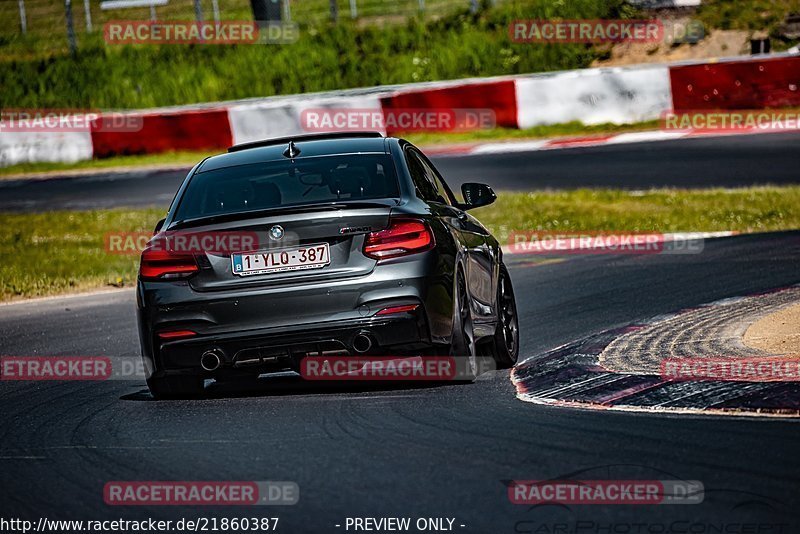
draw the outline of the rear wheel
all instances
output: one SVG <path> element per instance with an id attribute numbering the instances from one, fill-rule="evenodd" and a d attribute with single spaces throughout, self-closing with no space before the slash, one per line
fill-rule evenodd
<path id="1" fill-rule="evenodd" d="M 190 375 L 179 375 L 177 376 L 167 376 L 147 379 L 147 384 L 153 397 L 157 399 L 168 399 L 193 398 L 201 396 L 204 390 L 204 382 L 202 377 Z"/>
<path id="2" fill-rule="evenodd" d="M 458 366 L 461 371 L 466 374 L 466 380 L 472 380 L 476 377 L 477 369 L 477 362 L 472 315 L 463 274 L 459 271 L 457 275 L 456 290 L 454 305 L 453 330 L 451 340 L 450 355 L 457 357 L 457 361 L 465 362 L 466 365 Z"/>
<path id="3" fill-rule="evenodd" d="M 497 302 L 498 316 L 496 329 L 494 337 L 494 354 L 496 362 L 499 368 L 506 368 L 511 367 L 517 362 L 519 353 L 519 331 L 517 311 L 513 289 L 510 277 L 505 266 L 501 264 L 498 286 Z"/>

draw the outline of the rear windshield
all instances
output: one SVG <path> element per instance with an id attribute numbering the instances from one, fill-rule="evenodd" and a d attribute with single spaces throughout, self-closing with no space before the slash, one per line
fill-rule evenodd
<path id="1" fill-rule="evenodd" d="M 394 198 L 399 197 L 398 183 L 391 157 L 384 154 L 358 154 L 354 155 L 326 156 L 292 161 L 291 160 L 235 166 L 197 174 L 193 176 L 180 202 L 175 219 L 180 220 L 290 206 L 354 200 Z"/>

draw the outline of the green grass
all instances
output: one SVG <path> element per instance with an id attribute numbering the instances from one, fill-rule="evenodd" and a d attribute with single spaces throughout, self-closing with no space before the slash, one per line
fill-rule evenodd
<path id="1" fill-rule="evenodd" d="M 476 142 L 543 138 L 570 135 L 588 135 L 657 129 L 659 125 L 658 120 L 628 125 L 604 124 L 587 126 L 577 122 L 554 125 L 539 126 L 523 130 L 501 128 L 453 133 L 409 133 L 401 136 L 420 147 L 427 148 L 439 145 Z M 145 166 L 170 165 L 183 165 L 190 167 L 205 157 L 222 152 L 218 151 L 191 151 L 171 152 L 160 154 L 121 156 L 103 159 L 82 161 L 71 163 L 48 162 L 44 163 L 26 163 L 0 168 L 0 179 L 9 178 L 16 178 L 22 175 L 63 171 L 75 171 L 132 167 L 141 168 Z"/>
<path id="2" fill-rule="evenodd" d="M 703 22 L 707 32 L 711 29 L 732 30 L 744 30 L 752 32 L 764 32 L 770 36 L 772 51 L 783 51 L 797 44 L 798 40 L 787 39 L 780 36 L 780 28 L 788 13 L 800 13 L 800 2 L 796 0 L 704 0 L 694 17 Z"/>
<path id="3" fill-rule="evenodd" d="M 43 53 L 14 40 L 0 50 L 0 107 L 35 108 L 141 108 L 403 83 L 581 68 L 589 66 L 598 55 L 594 48 L 582 44 L 538 45 L 512 43 L 508 36 L 508 22 L 518 18 L 613 18 L 630 14 L 622 0 L 599 2 L 595 0 L 518 0 L 471 15 L 466 8 L 436 20 L 412 18 L 398 25 L 362 25 L 345 20 L 336 25 L 327 22 L 301 27 L 299 41 L 286 45 L 164 45 L 106 46 L 98 32 L 83 38 L 76 58 L 65 52 Z"/>
<path id="4" fill-rule="evenodd" d="M 772 35 L 777 36 L 776 31 L 788 13 L 800 11 L 800 3 L 796 0 L 704 0 L 695 16 L 702 21 L 707 28 L 742 30 L 761 30 L 766 31 Z"/>
<path id="5" fill-rule="evenodd" d="M 505 244 L 510 231 L 549 231 L 594 230 L 636 232 L 738 231 L 745 232 L 760 232 L 800 228 L 800 186 L 730 189 L 625 191 L 609 189 L 587 189 L 568 191 L 543 191 L 499 194 L 495 204 L 474 210 L 475 216 L 488 226 L 499 240 Z"/>
<path id="6" fill-rule="evenodd" d="M 20 30 L 18 5 L 16 0 L 0 1 L 0 19 L 9 22 L 0 27 L 0 45 L 12 51 L 42 52 L 67 51 L 64 0 L 25 0 L 28 23 L 28 35 L 23 37 Z M 419 0 L 356 0 L 359 24 L 399 23 L 407 17 L 421 15 L 426 18 L 436 18 L 464 10 L 469 0 L 425 0 L 425 12 L 419 13 Z M 292 20 L 305 26 L 330 22 L 330 0 L 289 0 Z M 102 31 L 104 23 L 115 20 L 150 20 L 149 7 L 111 10 L 101 10 L 97 0 L 91 0 L 93 31 Z M 168 5 L 156 8 L 158 20 L 195 20 L 193 0 L 171 0 Z M 222 20 L 251 20 L 252 12 L 249 0 L 217 0 Z M 79 44 L 83 41 L 86 28 L 83 1 L 73 1 L 72 14 Z M 350 21 L 350 0 L 337 0 L 340 21 Z M 213 14 L 211 0 L 200 0 L 205 20 L 212 20 Z M 500 3 L 511 0 L 496 0 Z"/>
<path id="7" fill-rule="evenodd" d="M 501 0 L 492 8 L 486 0 L 478 14 L 469 14 L 466 1 L 427 0 L 433 16 L 415 17 L 414 0 L 379 3 L 375 0 L 359 0 L 364 19 L 350 21 L 345 0 L 339 0 L 341 19 L 336 25 L 327 18 L 327 0 L 304 0 L 293 3 L 293 20 L 301 25 L 299 42 L 287 45 L 144 45 L 126 46 L 106 45 L 102 37 L 102 22 L 111 19 L 147 20 L 147 9 L 95 13 L 95 32 L 84 33 L 81 2 L 72 2 L 80 48 L 74 58 L 66 50 L 63 4 L 60 0 L 28 0 L 30 29 L 28 36 L 19 35 L 16 2 L 0 2 L 0 19 L 8 22 L 0 32 L 0 107 L 105 109 L 144 108 L 403 83 L 584 68 L 608 52 L 604 48 L 578 44 L 540 45 L 513 43 L 508 38 L 508 23 L 516 19 L 537 19 L 623 18 L 643 16 L 622 0 Z M 767 30 L 774 38 L 787 12 L 800 10 L 797 0 L 706 0 L 695 15 L 710 29 Z M 191 1 L 179 0 L 159 9 L 159 17 L 168 20 L 192 20 Z M 251 16 L 247 0 L 221 0 L 223 19 L 248 20 Z M 774 49 L 784 49 L 793 43 L 774 39 Z M 206 19 L 210 19 L 209 1 L 204 2 Z"/>
<path id="8" fill-rule="evenodd" d="M 475 215 L 488 226 L 504 244 L 510 231 L 556 230 L 651 231 L 655 232 L 735 230 L 745 232 L 759 232 L 800 228 L 800 186 L 737 189 L 679 190 L 658 190 L 643 192 L 629 192 L 617 190 L 583 190 L 556 192 L 500 193 L 496 204 L 473 211 Z M 135 281 L 138 257 L 110 254 L 105 251 L 104 235 L 114 232 L 149 232 L 163 213 L 160 209 L 117 209 L 83 212 L 57 212 L 37 214 L 0 213 L 0 300 L 4 300 L 63 293 L 110 286 L 118 287 L 131 286 Z"/>
<path id="9" fill-rule="evenodd" d="M 32 214 L 5 213 L 0 216 L 0 300 L 73 292 L 101 287 L 122 287 L 134 284 L 138 265 L 138 256 L 110 254 L 105 251 L 104 237 L 109 232 L 126 232 L 151 231 L 164 212 L 160 209 L 139 210 L 105 210 L 81 212 L 59 212 Z"/>

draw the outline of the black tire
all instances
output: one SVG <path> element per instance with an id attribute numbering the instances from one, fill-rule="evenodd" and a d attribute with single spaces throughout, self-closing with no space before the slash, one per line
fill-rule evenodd
<path id="1" fill-rule="evenodd" d="M 456 278 L 456 285 L 454 299 L 453 323 L 450 348 L 450 355 L 456 357 L 459 379 L 472 382 L 476 377 L 477 371 L 477 360 L 471 309 L 470 309 L 465 280 L 462 272 L 458 270 Z"/>
<path id="2" fill-rule="evenodd" d="M 154 377 L 147 380 L 147 384 L 154 399 L 167 399 L 196 398 L 202 396 L 204 389 L 204 382 L 202 377 L 190 375 L 180 375 L 176 376 Z"/>
<path id="3" fill-rule="evenodd" d="M 498 368 L 510 368 L 517 362 L 519 355 L 519 328 L 516 304 L 511 279 L 505 266 L 501 264 L 498 282 L 497 303 L 498 319 L 494 337 L 494 355 Z"/>

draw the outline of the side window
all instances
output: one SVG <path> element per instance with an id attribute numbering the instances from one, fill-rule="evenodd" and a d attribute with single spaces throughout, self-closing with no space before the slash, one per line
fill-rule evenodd
<path id="1" fill-rule="evenodd" d="M 428 176 L 429 171 L 416 152 L 412 150 L 406 150 L 406 159 L 413 182 L 417 191 L 417 195 L 423 200 L 428 201 L 443 202 L 438 192 L 434 182 Z"/>
<path id="2" fill-rule="evenodd" d="M 428 160 L 423 156 L 419 159 L 421 159 L 423 165 L 426 170 L 426 175 L 431 183 L 432 182 L 437 192 L 437 196 L 440 197 L 439 202 L 449 205 L 453 205 L 455 204 L 453 196 L 449 189 L 446 185 L 438 172 Z"/>

